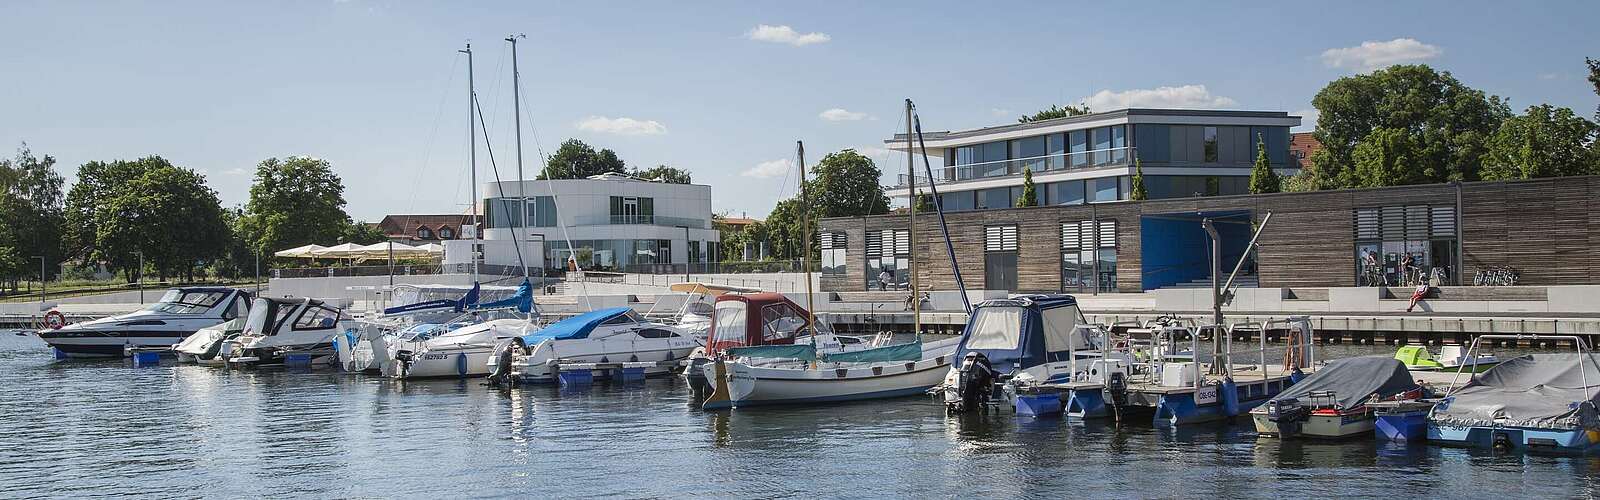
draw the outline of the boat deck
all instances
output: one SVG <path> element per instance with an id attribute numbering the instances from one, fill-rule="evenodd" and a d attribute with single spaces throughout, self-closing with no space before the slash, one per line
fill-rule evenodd
<path id="1" fill-rule="evenodd" d="M 1290 378 L 1291 372 L 1277 365 L 1266 366 L 1264 375 L 1258 364 L 1235 364 L 1232 368 L 1233 379 L 1237 385 L 1242 385 L 1283 380 Z M 1128 382 L 1128 393 L 1171 394 L 1190 393 L 1212 385 L 1205 381 L 1197 385 L 1183 386 L 1164 386 L 1154 382 L 1134 379 Z M 1041 384 L 1041 388 L 1061 390 L 1082 390 L 1103 388 L 1104 382 L 1085 382 Z M 1301 370 L 1306 376 L 1315 372 L 1316 367 L 1310 367 Z M 1207 375 L 1206 380 L 1215 380 L 1217 376 Z M 1448 384 L 1448 376 L 1444 382 Z"/>

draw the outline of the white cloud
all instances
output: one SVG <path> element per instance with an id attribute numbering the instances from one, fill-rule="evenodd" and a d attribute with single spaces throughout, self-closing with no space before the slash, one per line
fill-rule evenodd
<path id="1" fill-rule="evenodd" d="M 853 148 L 857 153 L 875 160 L 875 161 L 884 159 L 891 151 L 883 147 L 877 146 L 864 146 Z"/>
<path id="2" fill-rule="evenodd" d="M 1237 102 L 1233 99 L 1223 96 L 1212 95 L 1205 85 L 1196 85 L 1192 84 L 1175 87 L 1164 86 L 1152 89 L 1133 89 L 1121 91 L 1102 90 L 1084 99 L 1093 111 L 1097 112 L 1140 107 L 1166 108 L 1209 109 L 1237 106 Z"/>
<path id="3" fill-rule="evenodd" d="M 824 33 L 817 32 L 802 34 L 787 25 L 776 26 L 761 24 L 745 33 L 746 38 L 756 41 L 787 44 L 797 47 L 827 42 L 831 40 L 830 36 Z"/>
<path id="4" fill-rule="evenodd" d="M 653 120 L 639 120 L 627 117 L 611 118 L 604 116 L 591 116 L 578 122 L 575 126 L 580 130 L 621 135 L 659 135 L 667 133 L 667 128 L 660 122 Z"/>
<path id="5" fill-rule="evenodd" d="M 867 113 L 861 112 L 854 112 L 839 108 L 832 108 L 819 113 L 819 118 L 828 121 L 858 121 L 872 118 Z"/>
<path id="6" fill-rule="evenodd" d="M 1542 73 L 1537 77 L 1542 80 L 1555 80 L 1561 78 L 1563 74 L 1551 72 L 1553 73 Z"/>
<path id="7" fill-rule="evenodd" d="M 234 168 L 222 171 L 221 174 L 230 176 L 245 175 L 247 172 L 245 168 L 239 167 Z"/>
<path id="8" fill-rule="evenodd" d="M 1009 109 L 999 108 L 991 108 L 990 113 L 995 117 L 1008 117 L 1013 115 L 1013 111 Z"/>
<path id="9" fill-rule="evenodd" d="M 1439 47 L 1423 43 L 1411 38 L 1397 38 L 1387 42 L 1367 41 L 1355 47 L 1334 48 L 1326 50 L 1321 54 L 1322 61 L 1328 67 L 1352 69 L 1364 71 L 1386 67 L 1395 64 L 1418 61 L 1434 58 L 1443 52 Z"/>
<path id="10" fill-rule="evenodd" d="M 1315 129 L 1318 118 L 1320 114 L 1318 110 L 1314 108 L 1308 108 L 1295 111 L 1290 114 L 1302 117 L 1302 124 L 1298 127 L 1293 128 L 1292 131 L 1297 132 L 1310 131 Z"/>
<path id="11" fill-rule="evenodd" d="M 759 178 L 771 178 L 783 176 L 795 165 L 791 159 L 779 159 L 762 162 L 751 168 L 741 172 L 740 176 Z"/>

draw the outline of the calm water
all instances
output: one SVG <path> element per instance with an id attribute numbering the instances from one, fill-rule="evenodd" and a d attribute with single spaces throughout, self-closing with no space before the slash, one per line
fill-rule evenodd
<path id="1" fill-rule="evenodd" d="M 1600 459 L 1489 454 L 1462 449 L 1386 446 L 1365 439 L 1336 444 L 1256 440 L 1246 422 L 1169 431 L 1138 424 L 1122 426 L 1020 418 L 1009 413 L 950 419 L 939 405 L 917 398 L 824 407 L 702 412 L 693 406 L 685 384 L 673 378 L 625 387 L 599 384 L 587 392 L 565 393 L 549 386 L 497 391 L 476 381 L 395 382 L 357 375 L 276 369 L 233 371 L 191 366 L 132 367 L 127 361 L 54 361 L 39 340 L 5 334 L 0 339 L 0 496 L 363 497 L 662 497 L 700 494 L 721 497 L 1305 497 L 1536 498 L 1597 496 Z"/>

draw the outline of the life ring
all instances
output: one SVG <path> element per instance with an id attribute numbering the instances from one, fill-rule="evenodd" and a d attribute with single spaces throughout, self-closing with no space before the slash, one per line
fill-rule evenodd
<path id="1" fill-rule="evenodd" d="M 45 314 L 44 319 L 45 326 L 46 326 L 50 329 L 60 329 L 67 325 L 65 315 L 57 310 L 51 310 Z"/>

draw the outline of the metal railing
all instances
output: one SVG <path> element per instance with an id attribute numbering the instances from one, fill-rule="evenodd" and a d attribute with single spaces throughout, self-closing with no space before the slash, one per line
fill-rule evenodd
<path id="1" fill-rule="evenodd" d="M 596 215 L 592 216 L 579 216 L 574 218 L 574 226 L 621 225 L 650 225 L 674 227 L 686 227 L 700 229 L 706 229 L 710 227 L 710 222 L 705 219 L 650 215 Z"/>
<path id="2" fill-rule="evenodd" d="M 1119 147 L 1087 151 L 1062 153 L 1016 159 L 1001 160 L 941 167 L 933 169 L 933 182 L 940 183 L 1020 175 L 1026 170 L 1039 173 L 1085 168 L 1126 165 L 1131 164 L 1135 147 Z M 899 174 L 897 184 L 893 187 L 909 187 L 909 181 L 906 174 Z M 928 182 L 924 175 L 918 175 L 919 184 Z"/>
<path id="3" fill-rule="evenodd" d="M 338 266 L 311 268 L 288 268 L 272 270 L 272 278 L 278 278 L 344 277 L 363 276 L 410 275 L 424 275 L 441 274 L 443 270 L 441 265 L 423 265 L 367 266 Z"/>

